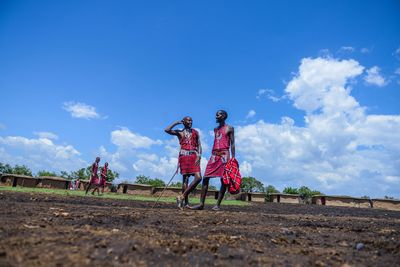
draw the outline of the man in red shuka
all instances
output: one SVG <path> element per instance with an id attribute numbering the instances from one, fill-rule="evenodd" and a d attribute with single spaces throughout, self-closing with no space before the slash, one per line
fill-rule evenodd
<path id="1" fill-rule="evenodd" d="M 97 184 L 92 193 L 93 195 L 96 190 L 97 190 L 99 195 L 100 187 L 101 189 L 101 194 L 105 193 L 104 192 L 104 189 L 106 185 L 106 181 L 108 168 L 108 162 L 106 162 L 104 166 L 101 170 L 100 179 L 99 183 Z"/>
<path id="2" fill-rule="evenodd" d="M 178 196 L 177 199 L 178 208 L 182 208 L 188 206 L 188 196 L 196 187 L 201 181 L 200 164 L 202 149 L 200 141 L 199 133 L 194 129 L 192 129 L 192 118 L 188 116 L 182 120 L 174 123 L 166 128 L 165 131 L 168 134 L 177 136 L 180 144 L 180 149 L 178 162 L 183 178 L 182 191 L 182 195 Z M 180 130 L 173 130 L 173 128 L 180 124 L 184 124 L 184 129 Z M 191 184 L 188 187 L 189 178 L 192 174 L 195 177 Z"/>
<path id="3" fill-rule="evenodd" d="M 189 208 L 196 210 L 202 210 L 204 207 L 205 200 L 208 189 L 209 183 L 210 178 L 219 177 L 221 178 L 221 187 L 219 193 L 217 204 L 212 209 L 216 211 L 220 210 L 220 205 L 226 191 L 227 186 L 222 183 L 222 178 L 226 164 L 230 158 L 230 153 L 234 159 L 235 157 L 235 148 L 234 129 L 232 126 L 225 124 L 225 120 L 226 120 L 228 116 L 227 112 L 223 110 L 219 110 L 216 114 L 216 121 L 219 125 L 214 130 L 215 137 L 212 151 L 212 155 L 207 165 L 203 180 L 200 200 L 200 204 Z"/>
<path id="4" fill-rule="evenodd" d="M 91 187 L 94 186 L 98 186 L 99 182 L 98 171 L 98 166 L 100 161 L 100 157 L 96 157 L 96 159 L 94 163 L 92 164 L 91 169 L 91 174 L 90 179 L 88 187 L 87 185 L 86 194 L 87 194 Z M 94 194 L 94 192 L 91 193 Z"/>

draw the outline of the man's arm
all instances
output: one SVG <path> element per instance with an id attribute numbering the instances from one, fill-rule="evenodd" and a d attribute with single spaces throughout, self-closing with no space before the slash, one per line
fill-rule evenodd
<path id="1" fill-rule="evenodd" d="M 94 177 L 94 164 L 96 163 L 93 163 L 91 167 L 91 171 L 90 178 Z"/>
<path id="2" fill-rule="evenodd" d="M 229 126 L 229 130 L 227 131 L 229 131 L 228 136 L 229 134 L 231 145 L 230 143 L 231 147 L 231 152 L 232 158 L 235 158 L 235 145 L 234 128 L 231 126 Z"/>
<path id="3" fill-rule="evenodd" d="M 200 142 L 200 137 L 198 134 L 197 138 L 198 138 L 197 142 L 198 140 L 198 152 L 196 161 L 196 165 L 199 165 L 201 160 L 202 151 L 201 140 Z"/>
<path id="4" fill-rule="evenodd" d="M 177 125 L 182 124 L 182 121 L 176 121 L 165 129 L 165 132 L 171 135 L 174 135 L 179 136 L 179 131 L 175 130 L 172 130 L 172 128 L 173 128 Z"/>

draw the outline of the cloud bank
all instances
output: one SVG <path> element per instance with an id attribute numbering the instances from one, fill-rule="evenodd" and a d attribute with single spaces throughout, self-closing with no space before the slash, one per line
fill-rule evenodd
<path id="1" fill-rule="evenodd" d="M 88 165 L 81 157 L 81 153 L 71 145 L 63 145 L 55 144 L 50 138 L 41 136 L 43 137 L 35 138 L 28 138 L 20 136 L 12 136 L 0 137 L 0 162 L 14 164 L 25 165 L 32 169 L 34 172 L 45 169 L 58 172 L 63 170 L 70 171 L 85 167 Z M 46 133 L 47 136 L 50 133 Z"/>
<path id="2" fill-rule="evenodd" d="M 293 101 L 293 106 L 305 112 L 304 127 L 295 126 L 294 121 L 287 117 L 283 118 L 280 124 L 270 124 L 261 120 L 254 124 L 238 127 L 236 131 L 237 151 L 251 168 L 253 175 L 262 179 L 265 183 L 274 185 L 279 187 L 307 185 L 331 193 L 361 196 L 369 192 L 373 196 L 394 195 L 399 196 L 400 192 L 392 185 L 400 186 L 400 115 L 368 115 L 365 108 L 361 106 L 351 94 L 351 86 L 356 78 L 363 73 L 364 67 L 354 60 L 340 60 L 320 57 L 318 58 L 306 58 L 301 61 L 298 72 L 287 85 L 285 90 L 289 99 Z"/>
<path id="3" fill-rule="evenodd" d="M 71 101 L 72 102 L 65 102 L 63 105 L 63 109 L 70 113 L 73 118 L 90 119 L 99 119 L 100 115 L 96 112 L 96 108 L 92 106 L 88 105 L 84 103 L 75 102 Z"/>

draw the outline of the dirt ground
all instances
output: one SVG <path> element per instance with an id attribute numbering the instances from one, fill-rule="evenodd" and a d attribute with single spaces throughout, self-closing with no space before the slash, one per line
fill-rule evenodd
<path id="1" fill-rule="evenodd" d="M 84 197 L 65 197 L 53 195 L 17 193 L 2 191 L 0 195 L 0 266 L 202 266 L 206 265 L 225 266 L 359 266 L 400 266 L 400 212 L 382 210 L 269 203 L 240 207 L 236 206 L 224 207 L 224 211 L 214 212 L 208 207 L 203 211 L 179 211 L 171 204 L 162 204 L 158 209 L 151 209 L 152 203 Z"/>

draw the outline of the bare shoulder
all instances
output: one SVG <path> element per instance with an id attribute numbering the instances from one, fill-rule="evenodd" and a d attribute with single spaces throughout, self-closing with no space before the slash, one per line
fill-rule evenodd
<path id="1" fill-rule="evenodd" d="M 234 131 L 234 127 L 230 125 L 227 125 L 227 133 L 235 132 Z"/>
<path id="2" fill-rule="evenodd" d="M 174 130 L 176 134 L 176 135 L 181 136 L 183 132 L 183 130 L 181 129 L 176 129 L 178 130 Z"/>

